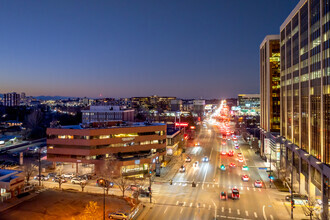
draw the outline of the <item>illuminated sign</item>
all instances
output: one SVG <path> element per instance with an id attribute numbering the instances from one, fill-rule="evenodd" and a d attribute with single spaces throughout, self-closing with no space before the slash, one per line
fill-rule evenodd
<path id="1" fill-rule="evenodd" d="M 195 129 L 195 126 L 190 126 L 190 129 Z"/>
<path id="2" fill-rule="evenodd" d="M 175 126 L 182 127 L 188 127 L 188 123 L 175 123 Z"/>

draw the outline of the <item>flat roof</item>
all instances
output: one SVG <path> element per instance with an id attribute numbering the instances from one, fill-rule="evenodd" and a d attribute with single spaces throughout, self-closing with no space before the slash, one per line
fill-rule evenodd
<path id="1" fill-rule="evenodd" d="M 260 50 L 262 48 L 267 41 L 274 40 L 280 40 L 280 35 L 278 34 L 276 35 L 266 35 L 264 39 L 260 45 Z"/>
<path id="2" fill-rule="evenodd" d="M 57 127 L 54 128 L 56 129 L 104 129 L 104 128 L 108 129 L 113 128 L 119 128 L 136 127 L 143 127 L 158 126 L 162 126 L 166 124 L 162 123 L 153 123 L 147 124 L 143 122 L 133 122 L 135 123 L 122 124 L 118 126 L 113 126 L 89 127 L 88 125 L 85 127 L 84 128 L 81 124 L 77 125 L 72 125 Z"/>
<path id="3" fill-rule="evenodd" d="M 300 0 L 300 1 L 291 12 L 287 18 L 285 20 L 280 27 L 280 31 L 284 29 L 287 24 L 295 15 L 300 9 L 304 4 L 304 3 L 308 1 L 309 0 Z"/>

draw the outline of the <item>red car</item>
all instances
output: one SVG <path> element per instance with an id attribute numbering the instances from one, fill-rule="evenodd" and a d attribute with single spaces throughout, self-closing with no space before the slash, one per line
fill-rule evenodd
<path id="1" fill-rule="evenodd" d="M 245 182 L 249 181 L 249 176 L 247 175 L 243 175 L 242 178 L 243 181 Z"/>
<path id="2" fill-rule="evenodd" d="M 220 197 L 221 200 L 227 200 L 228 196 L 227 198 L 227 193 L 225 192 L 221 192 Z"/>
<path id="3" fill-rule="evenodd" d="M 239 199 L 240 197 L 239 192 L 237 188 L 233 188 L 232 191 L 232 196 L 231 194 L 232 198 L 233 199 Z"/>
<path id="4" fill-rule="evenodd" d="M 228 153 L 228 156 L 234 156 L 234 153 L 231 149 Z"/>
<path id="5" fill-rule="evenodd" d="M 234 163 L 230 163 L 229 166 L 234 168 L 235 166 L 236 168 L 236 164 Z"/>

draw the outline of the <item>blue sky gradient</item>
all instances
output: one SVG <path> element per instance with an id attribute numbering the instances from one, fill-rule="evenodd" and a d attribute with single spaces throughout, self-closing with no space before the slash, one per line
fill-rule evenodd
<path id="1" fill-rule="evenodd" d="M 113 1 L 109 0 L 101 1 L 65 0 L 47 1 L 5 0 L 0 2 L 0 93 L 15 91 L 24 92 L 28 95 L 49 95 L 98 97 L 100 93 L 105 97 L 123 97 L 156 95 L 175 96 L 185 98 L 209 98 L 236 97 L 238 93 L 259 93 L 259 46 L 266 34 L 278 34 L 280 26 L 299 0 L 255 0 L 251 1 L 241 0 L 185 0 Z"/>

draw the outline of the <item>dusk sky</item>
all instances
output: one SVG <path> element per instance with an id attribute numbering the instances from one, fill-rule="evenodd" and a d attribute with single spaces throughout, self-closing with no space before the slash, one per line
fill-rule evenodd
<path id="1" fill-rule="evenodd" d="M 28 95 L 49 95 L 98 97 L 100 93 L 105 97 L 124 97 L 157 95 L 164 96 L 174 96 L 184 98 L 212 98 L 235 97 L 240 93 L 259 93 L 259 46 L 266 34 L 279 34 L 279 28 L 299 0 L 197 0 L 132 1 L 119 0 L 115 1 L 78 1 L 62 0 L 51 1 L 1 0 L 0 5 L 0 93 L 11 92 L 24 92 Z"/>

